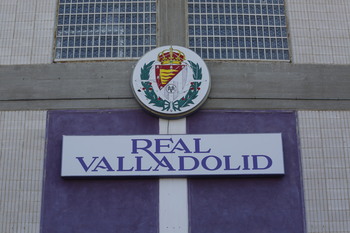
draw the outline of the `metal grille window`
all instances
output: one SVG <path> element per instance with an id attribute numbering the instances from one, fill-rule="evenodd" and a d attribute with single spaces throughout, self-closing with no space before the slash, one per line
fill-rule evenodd
<path id="1" fill-rule="evenodd" d="M 56 38 L 55 60 L 91 60 L 121 58 L 131 58 L 140 57 L 148 51 L 156 47 L 156 0 L 60 0 L 59 5 Z"/>
<path id="2" fill-rule="evenodd" d="M 189 46 L 192 50 L 196 51 L 202 58 L 213 59 L 233 59 L 256 60 L 289 60 L 289 56 L 284 1 L 285 0 L 188 0 Z"/>

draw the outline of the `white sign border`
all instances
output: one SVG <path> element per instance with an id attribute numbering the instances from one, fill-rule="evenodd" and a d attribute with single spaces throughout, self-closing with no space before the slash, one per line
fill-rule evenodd
<path id="1" fill-rule="evenodd" d="M 106 176 L 111 177 L 145 176 L 168 177 L 208 176 L 219 175 L 229 176 L 246 175 L 282 175 L 285 173 L 284 168 L 284 159 L 281 133 L 269 133 L 265 134 L 210 134 L 156 135 L 123 135 L 101 136 L 63 136 L 61 175 L 63 177 L 83 177 L 87 176 L 92 177 Z M 132 167 L 136 170 L 136 160 L 140 162 L 140 170 L 147 168 L 152 164 L 157 165 L 153 159 L 142 148 L 151 151 L 151 147 L 147 147 L 147 140 L 158 140 L 162 146 L 159 149 L 168 152 L 171 150 L 167 146 L 168 138 L 173 138 L 174 144 L 182 139 L 185 146 L 192 138 L 193 144 L 190 150 L 194 150 L 193 146 L 197 147 L 197 155 L 202 154 L 210 158 L 202 157 L 201 164 L 201 169 L 197 171 L 193 170 L 181 171 L 178 165 L 176 168 L 178 171 L 117 171 L 114 160 L 119 156 L 118 161 L 123 163 L 123 169 L 127 170 Z M 236 159 L 241 155 L 241 162 L 239 166 L 243 166 L 243 168 L 252 168 L 253 156 L 261 155 L 260 159 L 256 156 L 255 161 L 259 159 L 267 160 L 258 150 L 273 151 L 273 163 L 277 162 L 277 166 L 274 171 L 268 170 L 259 170 L 252 172 L 252 170 L 242 169 L 235 171 L 225 172 L 209 171 L 203 168 L 203 159 L 206 158 L 207 168 L 214 168 L 212 164 L 220 158 L 222 163 L 219 168 L 224 167 L 232 169 L 237 167 L 230 166 L 232 157 L 227 158 L 223 155 L 229 155 L 226 151 L 220 152 L 218 150 L 207 152 L 212 149 L 213 144 L 204 146 L 200 143 L 206 143 L 203 139 L 208 140 L 223 139 L 228 140 L 234 138 L 240 138 L 239 142 L 231 142 L 229 146 L 234 146 L 237 154 L 233 155 Z M 124 157 L 131 155 L 132 151 L 125 150 L 116 154 L 112 154 L 115 146 L 111 146 L 114 139 L 131 140 L 139 140 L 135 142 L 137 153 L 143 151 L 141 155 L 137 154 L 140 158 L 135 160 L 136 156 L 133 156 L 134 164 Z M 102 167 L 107 163 L 101 159 L 105 157 L 107 161 L 115 172 L 108 171 L 96 172 L 91 171 L 99 162 Z M 265 149 L 249 148 L 249 153 L 243 153 L 244 148 L 239 148 L 242 144 L 251 143 L 251 137 L 255 140 L 254 144 L 261 146 Z M 181 153 L 176 149 L 178 160 L 182 157 L 183 162 L 192 160 L 192 166 L 195 161 L 191 156 L 193 157 L 193 153 Z M 172 166 L 176 163 L 169 158 L 175 153 L 160 153 L 163 157 L 165 154 Z M 265 145 L 273 148 L 264 148 L 264 143 L 274 143 L 274 145 Z M 83 163 L 90 171 L 84 173 L 83 169 Z M 97 149 L 95 144 L 98 140 L 101 147 Z M 176 148 L 185 148 L 181 142 Z M 268 135 L 275 139 L 264 140 Z M 92 164 L 93 157 L 98 157 Z M 217 141 L 214 144 L 220 145 L 221 142 Z M 82 143 L 79 147 L 76 143 Z M 87 156 L 83 153 L 91 153 Z M 218 155 L 215 153 L 225 153 Z M 72 158 L 73 153 L 76 158 Z M 184 169 L 189 168 L 184 165 Z M 200 140 L 195 141 L 198 137 Z M 121 144 L 126 145 L 122 141 Z M 80 168 L 80 172 L 76 171 Z M 161 169 L 163 167 L 157 166 Z M 200 158 L 196 157 L 199 161 Z"/>

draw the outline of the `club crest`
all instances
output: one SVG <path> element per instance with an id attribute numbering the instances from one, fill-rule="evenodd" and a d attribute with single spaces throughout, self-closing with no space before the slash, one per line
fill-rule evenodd
<path id="1" fill-rule="evenodd" d="M 161 117 L 168 118 L 176 118 L 185 116 L 191 113 L 200 107 L 204 102 L 209 94 L 210 86 L 210 77 L 207 67 L 202 59 L 195 53 L 189 49 L 177 46 L 163 46 L 155 49 L 149 52 L 139 60 L 134 69 L 132 80 L 132 88 L 135 96 L 139 103 L 147 110 Z"/>

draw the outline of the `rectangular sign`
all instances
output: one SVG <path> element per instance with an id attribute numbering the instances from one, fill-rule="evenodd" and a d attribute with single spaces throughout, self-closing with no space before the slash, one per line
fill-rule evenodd
<path id="1" fill-rule="evenodd" d="M 281 134 L 277 133 L 269 134 L 240 134 L 184 135 L 143 135 L 121 136 L 63 136 L 62 165 L 61 176 L 66 177 L 91 176 L 180 176 L 203 175 L 251 175 L 284 174 L 283 150 Z"/>

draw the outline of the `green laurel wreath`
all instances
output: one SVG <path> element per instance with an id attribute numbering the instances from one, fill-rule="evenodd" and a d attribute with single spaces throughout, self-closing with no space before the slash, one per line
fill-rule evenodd
<path id="1" fill-rule="evenodd" d="M 191 61 L 187 61 L 191 64 L 190 65 L 193 72 L 193 79 L 197 81 L 193 82 L 192 81 L 188 92 L 183 97 L 178 100 L 174 101 L 172 104 L 174 111 L 181 111 L 181 108 L 189 106 L 190 104 L 194 104 L 193 99 L 197 98 L 200 88 L 201 82 L 197 82 L 202 79 L 202 68 L 199 67 L 198 63 L 196 64 Z M 147 64 L 145 63 L 141 70 L 140 78 L 143 80 L 142 85 L 142 90 L 144 91 L 146 98 L 150 100 L 148 104 L 152 104 L 157 107 L 161 107 L 163 111 L 169 111 L 171 106 L 169 101 L 163 99 L 157 96 L 153 89 L 152 84 L 149 80 L 149 74 L 152 67 L 154 61 L 152 61 Z"/>

